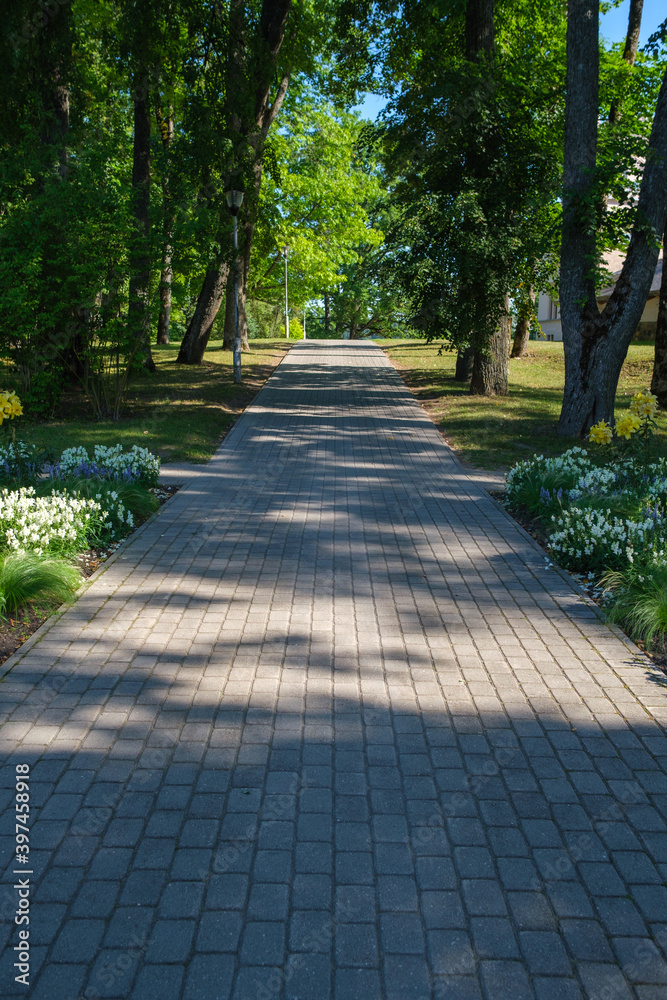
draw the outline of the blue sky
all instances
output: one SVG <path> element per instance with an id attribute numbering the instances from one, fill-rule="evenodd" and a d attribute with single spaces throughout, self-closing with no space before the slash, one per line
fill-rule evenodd
<path id="1" fill-rule="evenodd" d="M 624 0 L 619 6 L 602 15 L 600 30 L 601 35 L 608 42 L 619 42 L 624 40 L 627 29 L 627 23 L 630 0 Z M 667 15 L 665 0 L 644 0 L 640 45 L 645 44 L 649 37 L 657 28 Z M 364 118 L 374 120 L 387 103 L 385 98 L 368 93 L 357 109 Z"/>

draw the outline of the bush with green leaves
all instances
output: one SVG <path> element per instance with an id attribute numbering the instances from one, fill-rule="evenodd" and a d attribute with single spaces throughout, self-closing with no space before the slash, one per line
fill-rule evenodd
<path id="1" fill-rule="evenodd" d="M 550 549 L 557 561 L 566 568 L 575 570 L 602 571 L 622 567 L 634 562 L 636 554 L 641 558 L 649 546 L 653 546 L 657 539 L 664 540 L 665 522 L 663 517 L 654 513 L 638 521 L 614 516 L 610 509 L 584 509 L 574 505 L 557 516 L 553 514 L 553 529 L 549 537 Z"/>
<path id="2" fill-rule="evenodd" d="M 16 485 L 30 485 L 35 483 L 40 475 L 42 463 L 36 447 L 25 443 L 19 440 L 0 446 L 0 483 Z"/>
<path id="3" fill-rule="evenodd" d="M 555 459 L 540 457 L 516 465 L 508 475 L 508 506 L 525 510 L 541 523 L 547 535 L 547 543 L 554 559 L 566 569 L 594 574 L 606 589 L 606 609 L 611 620 L 621 623 L 631 637 L 645 641 L 649 647 L 657 642 L 664 645 L 667 638 L 667 462 L 663 459 L 648 465 L 641 456 L 614 456 L 602 449 L 591 454 L 580 448 L 574 448 Z"/>
<path id="4" fill-rule="evenodd" d="M 52 478 L 93 478 L 129 482 L 137 482 L 147 487 L 153 487 L 157 485 L 160 467 L 160 459 L 146 448 L 135 446 L 125 452 L 122 444 L 112 446 L 95 445 L 92 459 L 87 449 L 82 446 L 65 449 L 56 464 L 48 467 L 47 471 Z"/>
<path id="5" fill-rule="evenodd" d="M 99 500 L 72 496 L 68 492 L 52 490 L 47 496 L 38 496 L 34 487 L 23 487 L 17 490 L 0 490 L 0 547 L 15 551 L 27 551 L 35 553 L 64 555 L 77 553 L 95 545 L 109 543 L 134 524 L 132 515 L 117 498 L 107 495 L 103 505 L 101 494 Z"/>
<path id="6" fill-rule="evenodd" d="M 159 508 L 159 502 L 155 494 L 139 482 L 120 480 L 105 480 L 93 477 L 67 477 L 57 482 L 57 489 L 68 493 L 73 496 L 81 497 L 98 501 L 107 509 L 121 503 L 124 509 L 132 514 L 132 523 L 125 516 L 119 527 L 125 526 L 125 534 L 128 527 L 133 527 L 136 521 L 146 519 Z M 36 489 L 38 495 L 46 496 L 54 489 L 53 479 L 46 479 L 38 483 Z"/>

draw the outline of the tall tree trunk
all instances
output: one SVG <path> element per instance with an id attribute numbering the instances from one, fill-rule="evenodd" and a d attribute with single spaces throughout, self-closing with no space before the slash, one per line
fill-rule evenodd
<path id="1" fill-rule="evenodd" d="M 481 53 L 493 54 L 495 41 L 494 6 L 494 0 L 467 0 L 465 18 L 465 34 L 466 56 L 469 60 L 477 59 Z"/>
<path id="2" fill-rule="evenodd" d="M 133 334 L 141 344 L 141 355 L 145 366 L 151 371 L 155 371 L 150 344 L 150 256 L 149 248 L 150 226 L 150 138 L 151 134 L 150 103 L 146 72 L 134 76 L 134 128 L 132 186 L 134 226 L 134 237 L 130 257 L 130 269 L 128 323 Z"/>
<path id="3" fill-rule="evenodd" d="M 474 346 L 472 364 L 465 353 L 459 352 L 455 379 L 464 381 L 467 370 L 471 366 L 471 379 L 470 390 L 472 394 L 494 395 L 507 393 L 509 369 L 509 345 L 506 341 L 508 332 L 507 317 L 502 315 L 498 319 L 496 330 L 487 343 L 481 347 Z M 489 58 L 494 54 L 495 34 L 494 0 L 467 0 L 465 22 L 466 58 L 472 61 L 485 57 Z M 472 144 L 466 153 L 466 168 L 473 174 L 482 175 L 485 171 L 483 154 Z M 484 295 L 484 289 L 480 289 L 478 294 Z"/>
<path id="4" fill-rule="evenodd" d="M 654 366 L 651 387 L 651 391 L 657 396 L 660 408 L 667 409 L 667 269 L 665 259 L 665 252 L 667 252 L 667 225 L 666 223 L 663 241 L 663 249 L 662 272 L 656 329 Z"/>
<path id="5" fill-rule="evenodd" d="M 454 380 L 458 382 L 469 382 L 472 376 L 475 353 L 475 348 L 470 346 L 458 350 L 457 354 L 455 370 Z"/>
<path id="6" fill-rule="evenodd" d="M 517 312 L 517 321 L 511 355 L 512 358 L 521 358 L 526 354 L 529 340 L 531 319 L 534 315 L 535 297 L 535 292 L 533 288 L 528 289 L 527 301 L 520 302 Z"/>
<path id="7" fill-rule="evenodd" d="M 557 432 L 569 436 L 582 436 L 600 419 L 613 422 L 615 396 L 621 368 L 645 306 L 656 267 L 659 243 L 667 215 L 667 72 L 662 80 L 629 248 L 619 280 L 602 313 L 597 309 L 594 267 L 596 259 L 595 219 L 590 217 L 595 208 L 594 190 L 596 159 L 598 109 L 598 0 L 570 0 L 568 9 L 565 144 L 563 183 L 563 232 L 561 248 L 560 298 L 565 360 L 565 392 Z"/>
<path id="8" fill-rule="evenodd" d="M 67 239 L 66 217 L 59 211 L 52 214 L 50 223 L 45 221 L 45 237 L 40 265 L 38 325 L 31 337 L 25 341 L 26 357 L 18 362 L 26 392 L 30 389 L 33 378 L 43 371 L 61 372 L 64 365 L 70 379 L 80 376 L 84 368 L 81 344 L 81 329 L 83 314 L 82 306 L 63 303 L 62 286 L 67 277 L 62 251 Z M 35 38 L 36 84 L 41 106 L 42 118 L 40 138 L 44 148 L 44 159 L 37 177 L 37 189 L 50 201 L 53 193 L 58 204 L 57 186 L 68 179 L 68 140 L 70 105 L 70 76 L 72 69 L 73 37 L 73 18 L 71 6 L 67 5 L 41 24 Z"/>
<path id="9" fill-rule="evenodd" d="M 248 45 L 245 18 L 245 3 L 241 0 L 232 0 L 230 12 L 230 32 L 227 68 L 228 72 L 227 89 L 230 99 L 228 118 L 235 146 L 245 143 L 253 157 L 250 169 L 254 188 L 258 191 L 258 180 L 261 176 L 265 142 L 270 128 L 282 106 L 289 82 L 289 75 L 283 75 L 271 102 L 271 90 L 274 84 L 278 54 L 282 45 L 292 0 L 263 0 L 257 35 L 253 45 Z M 199 325 L 202 315 L 208 320 L 213 302 L 207 289 L 208 273 L 200 297 L 204 299 L 201 310 L 197 308 L 190 324 L 192 332 L 188 342 L 207 345 L 215 314 L 206 328 Z M 248 348 L 245 314 L 245 299 L 247 292 L 247 269 L 244 267 L 239 285 L 239 320 L 242 325 L 242 342 Z M 255 112 L 247 120 L 238 114 L 237 105 L 243 106 L 243 99 L 239 100 L 239 94 L 246 95 L 249 87 Z M 244 235 L 243 253 L 249 261 L 255 221 Z M 218 286 L 224 269 L 225 280 L 230 267 L 226 262 L 219 267 Z M 201 352 L 184 352 L 185 338 L 179 355 L 194 357 Z M 247 218 L 253 207 L 247 198 L 244 209 Z M 254 52 L 252 65 L 248 66 L 248 52 Z M 222 299 L 221 295 L 217 302 L 216 313 Z"/>
<path id="10" fill-rule="evenodd" d="M 511 319 L 509 311 L 509 297 L 507 297 L 504 312 L 501 316 L 496 330 L 488 345 L 487 351 L 475 350 L 470 392 L 474 395 L 508 395 L 511 325 Z"/>
<path id="11" fill-rule="evenodd" d="M 225 300 L 225 314 L 224 323 L 223 350 L 233 350 L 233 344 L 235 337 L 235 307 L 234 284 L 231 277 L 226 287 Z"/>
<path id="12" fill-rule="evenodd" d="M 160 305 L 157 330 L 157 344 L 168 344 L 170 323 L 173 273 L 173 239 L 175 218 L 168 173 L 169 168 L 167 163 L 162 187 L 163 195 L 163 243 L 160 284 Z M 163 119 L 158 108 L 156 111 L 157 121 L 161 136 L 164 152 L 168 154 L 173 140 L 174 126 L 172 109 L 170 108 L 167 118 Z"/>
<path id="13" fill-rule="evenodd" d="M 213 325 L 225 292 L 229 271 L 229 264 L 225 262 L 218 267 L 211 268 L 206 274 L 201 292 L 181 345 L 177 359 L 177 363 L 188 364 L 201 364 Z"/>

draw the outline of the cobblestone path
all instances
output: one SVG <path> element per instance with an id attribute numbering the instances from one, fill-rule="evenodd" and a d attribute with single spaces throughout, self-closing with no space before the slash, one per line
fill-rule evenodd
<path id="1" fill-rule="evenodd" d="M 209 465 L 137 534 L 79 600 L 14 663 L 1 686 L 3 934 L 7 946 L 0 971 L 0 995 L 40 999 L 199 1000 L 663 1000 L 667 994 L 667 686 L 630 644 L 608 629 L 555 571 L 545 570 L 544 555 L 461 469 L 381 351 L 371 344 L 312 342 L 295 345 Z M 31 988 L 15 984 L 14 764 L 32 764 Z"/>

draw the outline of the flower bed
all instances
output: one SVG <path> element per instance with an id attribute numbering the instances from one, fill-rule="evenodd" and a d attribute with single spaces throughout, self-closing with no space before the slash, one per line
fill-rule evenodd
<path id="1" fill-rule="evenodd" d="M 34 487 L 22 487 L 17 490 L 0 490 L 0 548 L 15 551 L 28 551 L 38 554 L 74 554 L 96 543 L 101 544 L 114 540 L 125 527 L 130 528 L 134 526 L 133 514 L 126 509 L 116 494 L 109 494 L 105 506 L 97 499 L 82 498 L 54 490 L 46 497 L 37 496 Z"/>
<path id="2" fill-rule="evenodd" d="M 16 440 L 13 421 L 22 414 L 21 402 L 12 390 L 0 392 L 0 425 L 10 429 L 12 439 L 0 447 L 0 631 L 0 663 L 18 647 L 55 606 L 74 595 L 83 575 L 89 575 L 139 520 L 147 518 L 173 490 L 157 491 L 160 460 L 146 449 L 96 446 L 92 458 L 84 447 L 66 449 L 55 464 L 46 464 L 35 447 Z"/>
<path id="3" fill-rule="evenodd" d="M 601 421 L 591 429 L 589 440 L 598 447 L 592 451 L 576 446 L 557 458 L 538 457 L 515 465 L 507 476 L 506 504 L 512 509 L 529 513 L 541 526 L 547 548 L 556 563 L 573 572 L 592 574 L 601 586 L 604 607 L 611 619 L 621 622 L 632 637 L 650 644 L 665 645 L 667 638 L 667 461 L 650 462 L 650 447 L 657 401 L 650 393 L 637 393 L 628 412 L 618 419 L 615 430 Z"/>
<path id="4" fill-rule="evenodd" d="M 48 474 L 53 478 L 91 478 L 121 480 L 127 482 L 138 482 L 147 487 L 157 487 L 160 465 L 160 459 L 145 448 L 135 446 L 126 452 L 121 444 L 111 447 L 96 445 L 92 459 L 85 447 L 70 448 L 63 451 L 58 462 L 47 467 Z"/>

